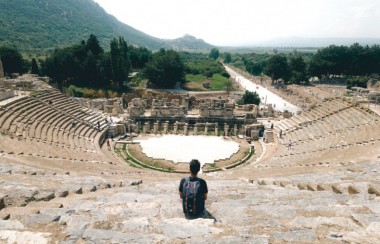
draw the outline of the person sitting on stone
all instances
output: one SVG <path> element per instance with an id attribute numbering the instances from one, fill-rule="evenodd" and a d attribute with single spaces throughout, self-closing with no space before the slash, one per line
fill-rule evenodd
<path id="1" fill-rule="evenodd" d="M 179 195 L 182 200 L 183 210 L 187 218 L 198 217 L 207 217 L 207 212 L 205 209 L 205 201 L 207 200 L 208 190 L 207 184 L 205 180 L 197 177 L 198 173 L 200 170 L 200 163 L 197 159 L 192 159 L 189 165 L 190 169 L 190 177 L 186 177 L 181 179 L 179 187 Z"/>

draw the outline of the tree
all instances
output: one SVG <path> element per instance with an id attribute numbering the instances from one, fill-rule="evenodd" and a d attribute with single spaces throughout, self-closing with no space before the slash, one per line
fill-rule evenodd
<path id="1" fill-rule="evenodd" d="M 24 73 L 28 70 L 30 66 L 28 66 L 27 62 L 23 59 L 22 55 L 19 53 L 17 49 L 15 49 L 8 47 L 0 47 L 0 56 L 2 61 L 4 72 L 5 74 L 20 73 Z"/>
<path id="2" fill-rule="evenodd" d="M 129 54 L 129 49 L 127 44 L 123 37 L 119 37 L 119 39 L 113 39 L 110 44 L 111 52 L 110 50 L 111 58 L 112 71 L 113 77 L 113 81 L 117 83 L 119 87 L 123 86 L 125 81 L 127 81 L 129 73 L 131 69 L 131 64 Z"/>
<path id="3" fill-rule="evenodd" d="M 268 61 L 267 65 L 265 69 L 265 74 L 271 77 L 272 81 L 276 81 L 281 78 L 286 82 L 288 81 L 289 77 L 289 70 L 286 56 L 279 54 L 271 57 Z"/>
<path id="4" fill-rule="evenodd" d="M 173 88 L 177 82 L 182 82 L 184 79 L 185 66 L 178 53 L 172 50 L 167 51 L 164 49 L 160 49 L 159 51 L 153 54 L 152 60 L 148 62 L 146 66 L 144 71 L 145 75 L 149 80 L 152 83 L 159 87 L 166 88 Z"/>
<path id="5" fill-rule="evenodd" d="M 87 51 L 91 51 L 92 53 L 95 57 L 99 57 L 100 54 L 103 53 L 103 50 L 99 43 L 99 42 L 96 36 L 92 34 L 91 34 L 86 43 L 86 47 Z"/>
<path id="6" fill-rule="evenodd" d="M 290 81 L 296 84 L 298 84 L 302 82 L 307 81 L 306 74 L 306 64 L 302 56 L 298 55 L 295 55 L 290 58 L 289 66 L 291 74 Z"/>
<path id="7" fill-rule="evenodd" d="M 37 62 L 35 58 L 33 58 L 31 62 L 31 74 L 34 74 L 39 75 L 40 72 L 39 69 Z"/>
<path id="8" fill-rule="evenodd" d="M 246 90 L 242 97 L 238 102 L 238 104 L 242 105 L 243 104 L 254 104 L 258 106 L 260 104 L 261 100 L 258 94 L 259 93 L 253 92 Z"/>
<path id="9" fill-rule="evenodd" d="M 211 58 L 215 60 L 219 58 L 220 54 L 218 49 L 214 48 L 212 48 L 209 54 L 209 58 Z"/>
<path id="10" fill-rule="evenodd" d="M 245 60 L 245 65 L 246 69 L 250 74 L 258 76 L 259 75 L 262 73 L 266 64 L 263 62 L 254 62 L 247 60 L 246 62 Z"/>
<path id="11" fill-rule="evenodd" d="M 229 64 L 227 63 L 231 63 L 232 59 L 231 54 L 227 52 L 223 54 L 224 58 L 224 63 Z"/>
<path id="12" fill-rule="evenodd" d="M 145 64 L 152 58 L 152 52 L 147 49 L 148 48 L 143 47 L 135 48 L 137 47 L 130 46 L 130 51 L 129 49 L 131 64 L 133 69 L 140 69 L 144 68 Z"/>

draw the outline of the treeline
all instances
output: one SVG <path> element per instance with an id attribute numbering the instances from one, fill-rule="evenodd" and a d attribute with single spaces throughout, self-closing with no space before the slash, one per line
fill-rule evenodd
<path id="1" fill-rule="evenodd" d="M 177 52 L 173 50 L 162 49 L 154 53 L 144 47 L 137 47 L 130 45 L 121 37 L 111 40 L 109 51 L 105 51 L 101 46 L 96 36 L 91 35 L 87 40 L 65 48 L 57 48 L 43 60 L 36 60 L 26 61 L 16 49 L 5 47 L 0 48 L 5 72 L 9 75 L 13 73 L 31 73 L 50 77 L 52 82 L 62 90 L 65 90 L 72 95 L 89 97 L 104 96 L 111 97 L 115 95 L 115 91 L 120 93 L 127 91 L 133 86 L 148 82 L 148 86 L 163 88 L 172 88 L 178 83 L 194 82 L 194 80 L 186 80 L 189 76 L 185 74 L 191 75 L 201 82 L 211 81 L 211 89 L 217 89 L 227 86 L 229 76 L 220 62 L 216 60 L 219 54 L 217 49 L 213 50 L 209 55 L 202 53 Z"/>
<path id="2" fill-rule="evenodd" d="M 295 52 L 287 55 L 283 54 L 270 55 L 268 54 L 251 54 L 235 56 L 230 63 L 240 68 L 242 67 L 248 72 L 254 75 L 259 75 L 264 74 L 269 76 L 275 82 L 281 79 L 286 83 L 293 83 L 297 84 L 304 83 L 308 83 L 311 77 L 325 78 L 326 79 L 343 76 L 349 78 L 359 76 L 368 76 L 374 73 L 380 73 L 380 45 L 368 46 L 362 46 L 356 43 L 350 46 L 340 46 L 332 45 L 326 48 L 320 49 L 315 55 Z"/>
<path id="3" fill-rule="evenodd" d="M 87 41 L 83 41 L 79 44 L 64 48 L 57 49 L 43 61 L 41 63 L 41 72 L 54 80 L 60 87 L 72 85 L 83 87 L 95 87 L 116 86 L 121 87 L 125 86 L 128 76 L 132 69 L 137 69 L 143 66 L 150 60 L 152 55 L 150 51 L 145 48 L 136 48 L 127 44 L 125 40 L 121 37 L 117 39 L 115 37 L 110 43 L 110 51 L 105 52 L 100 45 L 96 36 L 90 35 Z"/>
<path id="4" fill-rule="evenodd" d="M 31 68 L 31 62 L 29 62 L 22 57 L 21 53 L 18 52 L 18 50 L 13 48 L 3 46 L 1 47 L 0 48 L 0 56 L 3 66 L 4 72 L 6 76 L 10 76 L 14 73 L 18 73 L 20 74 L 28 72 Z M 36 62 L 35 58 L 31 61 Z"/>

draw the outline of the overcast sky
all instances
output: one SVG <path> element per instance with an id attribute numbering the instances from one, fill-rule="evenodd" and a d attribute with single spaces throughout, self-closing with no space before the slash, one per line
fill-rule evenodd
<path id="1" fill-rule="evenodd" d="M 351 37 L 380 38 L 380 0 L 93 0 L 100 4 L 108 13 L 113 15 L 121 21 L 145 33 L 158 38 L 171 39 L 180 37 L 186 34 L 192 35 L 214 45 L 241 45 L 250 44 L 282 37 Z"/>

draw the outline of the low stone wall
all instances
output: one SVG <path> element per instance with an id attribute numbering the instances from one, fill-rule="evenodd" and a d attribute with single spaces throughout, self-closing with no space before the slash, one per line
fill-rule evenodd
<path id="1" fill-rule="evenodd" d="M 122 143 L 126 145 L 126 149 L 125 150 L 126 156 L 127 156 L 132 159 L 132 163 L 136 164 L 139 166 L 163 172 L 174 173 L 182 173 L 180 174 L 188 173 L 187 171 L 177 170 L 172 170 L 170 169 L 157 167 L 143 162 L 134 157 L 129 151 L 128 148 L 128 143 Z M 249 147 L 249 152 L 244 158 L 240 159 L 225 167 L 225 169 L 231 169 L 243 164 L 248 161 L 254 152 L 254 150 L 252 150 L 252 147 Z M 223 169 L 221 168 L 212 168 L 214 169 L 203 170 L 204 173 L 208 173 L 220 171 Z"/>
<path id="2" fill-rule="evenodd" d="M 0 101 L 3 100 L 14 97 L 15 96 L 15 92 L 12 90 L 8 90 L 4 91 L 0 91 Z"/>

